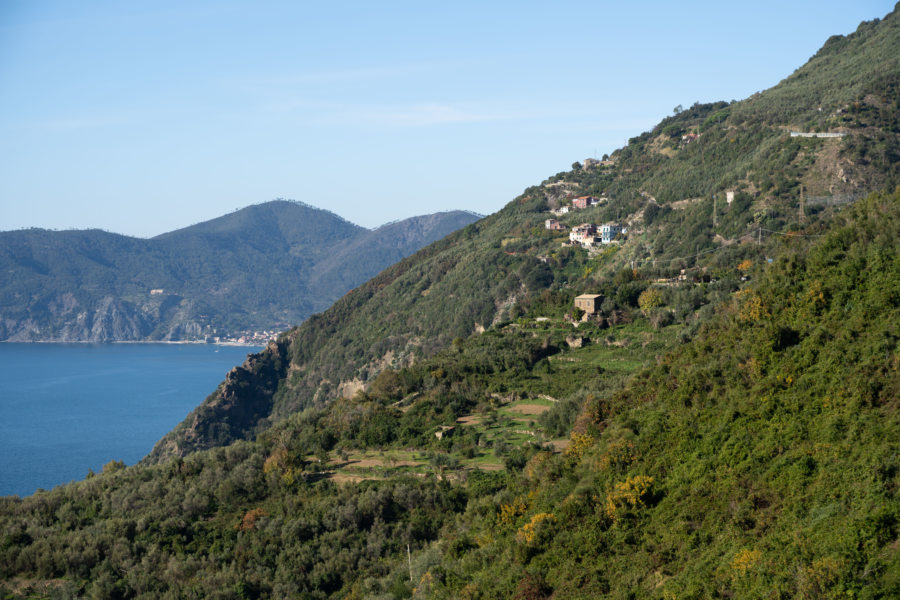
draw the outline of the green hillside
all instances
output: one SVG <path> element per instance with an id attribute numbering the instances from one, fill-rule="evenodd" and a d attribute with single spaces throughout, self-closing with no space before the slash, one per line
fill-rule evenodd
<path id="1" fill-rule="evenodd" d="M 808 64 L 774 88 L 741 102 L 698 105 L 667 118 L 601 163 L 580 165 L 528 189 L 505 208 L 403 259 L 249 358 L 138 466 L 113 462 L 84 480 L 25 498 L 0 498 L 0 591 L 9 597 L 204 598 L 889 598 L 900 596 L 900 424 L 897 419 L 900 390 L 900 194 L 896 178 L 899 109 L 884 83 L 897 74 L 898 10 L 844 38 L 832 38 Z M 567 245 L 568 232 L 544 228 L 551 217 L 569 226 L 610 221 L 628 227 L 623 239 L 589 248 Z M 599 313 L 583 315 L 572 301 L 582 293 L 598 294 Z M 580 196 L 596 196 L 598 205 L 553 216 Z M 790 137 L 790 130 L 815 133 L 816 127 L 845 137 Z"/>
<path id="2" fill-rule="evenodd" d="M 114 597 L 407 597 L 486 598 L 893 597 L 899 592 L 897 547 L 900 473 L 897 412 L 900 305 L 900 197 L 900 193 L 875 195 L 844 210 L 826 230 L 782 240 L 776 261 L 753 269 L 754 283 L 721 304 L 691 342 L 678 344 L 680 325 L 656 331 L 645 323 L 578 329 L 586 344 L 570 346 L 572 326 L 543 307 L 482 335 L 472 336 L 408 368 L 383 371 L 363 395 L 294 414 L 251 442 L 240 442 L 151 466 L 129 467 L 110 462 L 101 474 L 24 499 L 2 500 L 0 563 L 8 594 Z M 552 443 L 574 424 L 568 445 Z"/>
<path id="3" fill-rule="evenodd" d="M 560 173 L 526 190 L 507 207 L 388 269 L 300 327 L 285 334 L 271 352 L 254 360 L 255 369 L 268 365 L 258 387 L 246 372 L 239 387 L 226 384 L 153 450 L 152 459 L 243 439 L 296 410 L 329 402 L 364 385 L 385 366 L 401 367 L 447 346 L 451 340 L 515 317 L 547 292 L 564 305 L 581 292 L 603 293 L 605 315 L 626 318 L 638 308 L 638 295 L 656 279 L 676 277 L 681 273 L 718 280 L 709 291 L 679 290 L 669 311 L 655 311 L 654 322 L 697 322 L 707 316 L 716 300 L 740 287 L 742 262 L 764 260 L 778 236 L 825 219 L 838 207 L 873 190 L 896 187 L 900 150 L 900 111 L 884 82 L 899 76 L 897 11 L 882 20 L 861 25 L 855 34 L 831 40 L 811 61 L 777 86 L 741 102 L 697 105 L 666 119 L 613 154 L 607 163 Z M 590 195 L 605 199 L 599 205 L 558 217 L 569 228 L 584 222 L 618 222 L 630 228 L 625 242 L 596 253 L 561 245 L 567 234 L 543 229 L 550 210 L 571 204 L 571 196 Z M 816 114 L 825 97 L 833 130 L 847 134 L 841 138 L 791 138 L 791 130 L 823 129 L 796 115 Z M 799 98 L 792 111 L 781 111 L 782 98 Z M 880 152 L 886 153 L 884 162 L 867 159 Z M 856 115 L 849 123 L 841 109 Z M 839 84 L 849 76 L 853 85 Z"/>
<path id="4" fill-rule="evenodd" d="M 820 237 L 785 239 L 773 264 L 755 269 L 758 281 L 723 304 L 694 341 L 658 358 L 656 365 L 637 374 L 623 390 L 587 402 L 566 455 L 534 454 L 515 483 L 486 502 L 471 502 L 456 531 L 473 550 L 457 557 L 446 542 L 433 585 L 455 597 L 469 587 L 486 597 L 512 597 L 527 589 L 552 591 L 554 598 L 593 596 L 679 598 L 706 597 L 893 597 L 900 593 L 898 535 L 900 469 L 897 408 L 900 397 L 900 254 L 900 193 L 861 200 Z"/>
<path id="5" fill-rule="evenodd" d="M 307 407 L 321 405 L 341 395 L 350 395 L 386 366 L 400 367 L 432 354 L 458 337 L 464 337 L 498 322 L 518 301 L 536 295 L 554 282 L 553 270 L 533 256 L 506 252 L 501 241 L 510 232 L 531 230 L 525 223 L 542 218 L 543 202 L 529 201 L 515 204 L 467 227 L 397 263 L 337 301 L 331 308 L 283 335 L 263 353 L 251 358 L 247 365 L 232 372 L 220 388 L 153 450 L 153 460 L 242 439 L 277 419 Z"/>

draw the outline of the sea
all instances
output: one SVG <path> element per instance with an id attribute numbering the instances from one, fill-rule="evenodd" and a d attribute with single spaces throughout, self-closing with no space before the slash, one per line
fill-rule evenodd
<path id="1" fill-rule="evenodd" d="M 260 351 L 258 347 L 193 344 L 135 343 L 105 344 L 0 343 L 0 496 L 13 495 L 24 496 L 101 471 L 106 463 L 117 459 L 131 466 L 147 455 L 157 441 L 180 422 L 214 390 L 233 366 L 241 364 L 248 353 Z"/>

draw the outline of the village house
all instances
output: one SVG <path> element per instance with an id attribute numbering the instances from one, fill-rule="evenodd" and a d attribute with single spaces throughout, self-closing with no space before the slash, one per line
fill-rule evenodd
<path id="1" fill-rule="evenodd" d="M 607 223 L 600 226 L 600 236 L 602 244 L 608 244 L 614 241 L 620 235 L 627 233 L 627 227 L 614 223 Z"/>
<path id="2" fill-rule="evenodd" d="M 596 225 L 586 223 L 573 228 L 569 235 L 569 238 L 571 242 L 585 246 L 591 246 L 598 241 L 597 234 L 597 229 Z"/>
<path id="3" fill-rule="evenodd" d="M 551 211 L 554 215 L 560 216 L 566 214 L 570 211 L 570 207 L 568 206 L 563 206 Z"/>
<path id="4" fill-rule="evenodd" d="M 556 219 L 545 219 L 545 229 L 553 231 L 561 231 L 566 230 L 566 226 L 562 224 Z"/>
<path id="5" fill-rule="evenodd" d="M 455 428 L 452 426 L 443 425 L 439 427 L 439 430 L 434 432 L 435 437 L 440 440 L 453 435 Z"/>
<path id="6" fill-rule="evenodd" d="M 593 206 L 599 203 L 599 199 L 591 196 L 583 196 L 572 199 L 572 204 L 573 208 L 581 209 L 585 209 L 589 207 L 589 206 Z"/>
<path id="7" fill-rule="evenodd" d="M 790 131 L 790 137 L 818 138 L 838 138 L 843 137 L 847 134 L 843 133 L 831 132 L 806 132 Z"/>
<path id="8" fill-rule="evenodd" d="M 584 294 L 576 297 L 574 302 L 576 307 L 582 310 L 587 314 L 593 314 L 599 311 L 602 300 L 602 295 L 596 294 Z"/>

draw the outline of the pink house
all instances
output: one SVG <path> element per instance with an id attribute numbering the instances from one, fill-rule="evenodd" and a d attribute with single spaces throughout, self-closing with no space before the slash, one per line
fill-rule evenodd
<path id="1" fill-rule="evenodd" d="M 545 222 L 545 229 L 553 231 L 562 231 L 566 229 L 566 226 L 562 224 L 556 219 L 546 219 Z"/>
<path id="2" fill-rule="evenodd" d="M 572 199 L 572 206 L 579 209 L 585 209 L 591 206 L 598 204 L 600 202 L 597 198 L 590 196 L 583 196 Z"/>

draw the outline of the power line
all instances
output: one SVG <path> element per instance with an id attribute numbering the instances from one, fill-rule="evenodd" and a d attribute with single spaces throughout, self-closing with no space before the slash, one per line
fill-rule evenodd
<path id="1" fill-rule="evenodd" d="M 688 256 L 683 257 L 679 257 L 658 261 L 664 263 L 669 262 L 669 263 L 698 257 L 702 255 L 711 253 L 720 250 L 725 247 L 721 247 L 719 248 L 714 248 L 702 251 L 696 254 Z M 656 263 L 655 259 L 650 259 L 655 261 Z"/>
<path id="2" fill-rule="evenodd" d="M 815 238 L 822 237 L 827 234 L 801 234 L 793 231 L 783 232 L 776 231 L 763 228 L 759 228 L 761 232 L 764 231 L 771 234 L 778 235 L 794 237 Z"/>
<path id="3" fill-rule="evenodd" d="M 760 238 L 763 231 L 769 234 L 793 237 L 814 238 L 822 237 L 826 234 L 802 234 L 790 231 L 786 232 L 782 231 L 776 231 L 760 227 L 755 230 L 738 237 L 737 241 L 751 239 L 755 234 Z M 639 264 L 649 262 L 664 264 L 687 260 L 694 259 L 703 255 L 713 253 L 729 247 L 730 246 L 721 246 L 698 252 L 698 253 L 686 256 L 660 260 L 650 258 L 644 259 L 638 259 Z"/>

